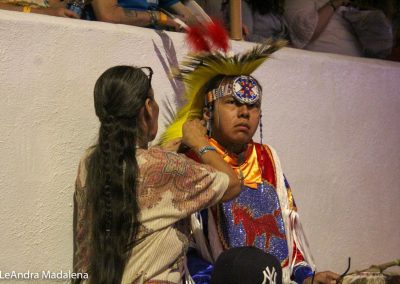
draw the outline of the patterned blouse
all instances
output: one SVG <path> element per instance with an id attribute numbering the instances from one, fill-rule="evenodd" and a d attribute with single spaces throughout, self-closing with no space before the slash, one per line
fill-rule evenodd
<path id="1" fill-rule="evenodd" d="M 140 170 L 138 181 L 137 196 L 140 210 L 139 219 L 141 224 L 137 237 L 137 244 L 132 250 L 131 257 L 127 262 L 123 276 L 122 283 L 181 283 L 184 270 L 185 255 L 188 247 L 188 240 L 190 233 L 188 218 L 192 213 L 216 204 L 222 197 L 229 184 L 229 179 L 227 175 L 217 171 L 210 167 L 191 160 L 180 154 L 165 151 L 157 147 L 146 150 L 142 149 L 137 149 L 137 159 Z M 86 178 L 86 170 L 85 163 L 87 154 L 81 159 L 76 183 L 75 198 L 76 221 L 75 230 L 75 272 L 87 272 L 88 262 L 88 243 L 90 239 L 88 232 L 88 225 L 90 221 L 87 215 L 87 203 L 85 182 Z"/>

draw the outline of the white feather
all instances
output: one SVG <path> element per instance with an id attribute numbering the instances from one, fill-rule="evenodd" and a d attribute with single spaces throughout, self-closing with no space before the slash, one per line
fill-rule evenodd
<path id="1" fill-rule="evenodd" d="M 190 1 L 186 1 L 185 5 L 191 12 L 196 18 L 199 22 L 212 22 L 211 18 L 208 15 L 194 0 L 188 0 Z"/>

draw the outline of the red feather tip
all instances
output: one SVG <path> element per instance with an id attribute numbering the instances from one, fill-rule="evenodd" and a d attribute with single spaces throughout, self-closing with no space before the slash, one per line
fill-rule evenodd
<path id="1" fill-rule="evenodd" d="M 217 49 L 221 49 L 225 52 L 227 52 L 229 45 L 229 38 L 228 33 L 222 23 L 218 20 L 213 20 L 213 21 L 206 24 L 206 28 L 208 32 L 208 36 L 209 36 L 213 47 Z"/>
<path id="2" fill-rule="evenodd" d="M 191 26 L 188 30 L 186 35 L 187 39 L 187 41 L 192 49 L 195 51 L 200 52 L 210 52 L 210 47 L 206 39 L 206 35 L 203 27 L 199 25 L 197 26 Z"/>

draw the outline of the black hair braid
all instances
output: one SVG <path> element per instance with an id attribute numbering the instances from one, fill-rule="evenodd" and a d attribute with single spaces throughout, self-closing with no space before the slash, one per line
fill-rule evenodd
<path id="1" fill-rule="evenodd" d="M 117 120 L 111 116 L 107 116 L 100 128 L 98 149 L 101 153 L 100 158 L 100 171 L 104 186 L 100 190 L 102 192 L 93 193 L 101 198 L 94 199 L 93 214 L 99 214 L 98 218 L 94 218 L 92 238 L 93 243 L 97 245 L 97 249 L 92 250 L 94 254 L 99 253 L 96 255 L 91 255 L 96 262 L 90 268 L 90 283 L 120 283 L 121 281 L 126 261 L 130 254 L 130 248 L 136 234 L 137 221 L 134 213 L 139 209 L 134 195 L 138 170 L 138 166 L 135 158 L 137 133 L 136 126 L 136 119 L 123 119 Z M 97 229 L 106 234 L 97 234 Z M 100 267 L 106 268 L 99 271 Z M 120 245 L 114 246 L 110 244 L 118 244 Z"/>
<path id="2" fill-rule="evenodd" d="M 103 195 L 105 208 L 105 223 L 106 241 L 111 239 L 112 221 L 113 217 L 112 210 L 112 198 L 111 189 L 112 177 L 111 179 L 113 161 L 111 161 L 112 153 L 111 155 L 110 137 L 115 131 L 115 125 L 113 116 L 109 115 L 102 124 L 100 129 L 103 133 L 103 138 L 99 143 L 102 154 L 102 164 L 104 167 L 104 173 L 105 179 L 103 191 Z"/>
<path id="3" fill-rule="evenodd" d="M 118 189 L 114 184 L 119 182 L 113 178 L 114 165 L 113 161 L 115 153 L 111 146 L 115 130 L 114 118 L 108 115 L 101 123 L 99 134 L 99 142 L 96 150 L 99 155 L 94 154 L 92 159 L 98 158 L 98 174 L 95 178 L 100 179 L 102 187 L 93 187 L 88 193 L 97 198 L 89 198 L 93 204 L 93 209 L 91 213 L 97 215 L 97 218 L 92 218 L 93 224 L 91 235 L 91 241 L 94 248 L 91 251 L 91 258 L 95 260 L 90 263 L 89 271 L 90 275 L 90 283 L 106 283 L 115 278 L 114 272 L 110 270 L 98 269 L 101 267 L 114 267 L 118 261 L 111 248 L 108 244 L 112 241 L 113 237 L 112 233 L 113 229 L 112 196 Z M 105 232 L 104 234 L 99 234 L 98 231 Z M 114 192 L 110 193 L 112 189 Z"/>

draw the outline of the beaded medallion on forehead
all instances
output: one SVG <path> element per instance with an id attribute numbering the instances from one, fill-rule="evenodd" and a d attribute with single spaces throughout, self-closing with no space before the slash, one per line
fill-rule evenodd
<path id="1" fill-rule="evenodd" d="M 240 102 L 245 104 L 249 104 L 251 105 L 257 103 L 261 97 L 261 90 L 256 80 L 249 76 L 239 76 L 233 80 L 232 86 L 232 96 Z"/>
<path id="2" fill-rule="evenodd" d="M 243 104 L 252 105 L 258 102 L 261 98 L 262 93 L 259 85 L 255 79 L 250 76 L 241 75 L 236 77 L 225 77 L 221 82 L 218 87 L 219 88 L 214 89 L 207 93 L 206 98 L 206 105 L 220 98 L 227 96 L 232 96 L 238 101 Z"/>

